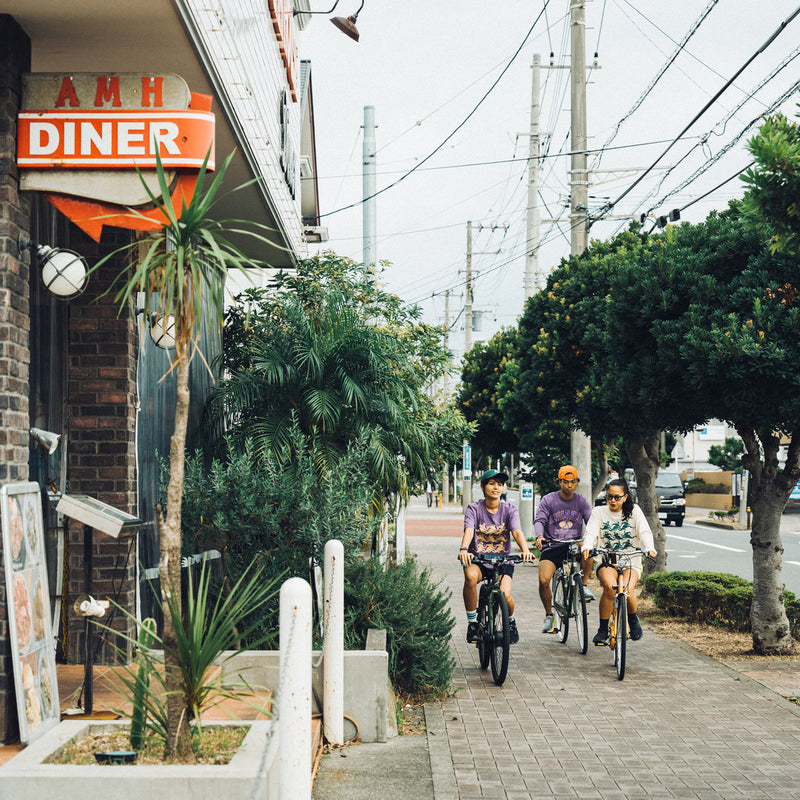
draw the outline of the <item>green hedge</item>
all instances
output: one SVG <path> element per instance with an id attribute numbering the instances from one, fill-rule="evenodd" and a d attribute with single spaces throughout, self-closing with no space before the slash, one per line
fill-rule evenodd
<path id="1" fill-rule="evenodd" d="M 413 557 L 400 564 L 389 564 L 385 568 L 374 558 L 369 560 L 353 559 L 347 562 L 345 569 L 345 645 L 347 649 L 364 649 L 368 628 L 386 629 L 389 660 L 389 676 L 394 686 L 403 693 L 421 701 L 442 697 L 452 691 L 452 674 L 454 662 L 450 652 L 450 634 L 456 622 L 449 610 L 450 591 L 441 589 L 432 579 L 429 568 L 419 569 Z"/>
<path id="2" fill-rule="evenodd" d="M 699 623 L 724 625 L 734 630 L 745 632 L 750 632 L 750 611 L 753 593 L 752 582 L 731 574 L 696 571 L 680 571 L 668 572 L 653 572 L 645 578 L 645 590 L 653 595 L 655 605 L 667 615 L 683 617 Z M 800 603 L 790 591 L 784 591 L 784 599 L 793 637 L 800 638 Z"/>

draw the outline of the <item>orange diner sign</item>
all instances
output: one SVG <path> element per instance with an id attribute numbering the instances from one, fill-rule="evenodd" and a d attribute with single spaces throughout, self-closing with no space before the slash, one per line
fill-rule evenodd
<path id="1" fill-rule="evenodd" d="M 98 169 L 155 167 L 157 152 L 166 168 L 177 167 L 200 168 L 214 140 L 214 113 L 193 110 L 148 111 L 61 111 L 23 111 L 18 114 L 18 167 L 45 168 L 49 167 Z M 208 168 L 214 169 L 211 161 Z"/>

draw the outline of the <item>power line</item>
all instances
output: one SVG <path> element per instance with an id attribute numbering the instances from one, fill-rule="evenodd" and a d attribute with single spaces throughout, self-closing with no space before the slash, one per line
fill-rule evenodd
<path id="1" fill-rule="evenodd" d="M 439 151 L 467 122 L 475 113 L 489 95 L 496 87 L 515 60 L 531 35 L 535 27 L 551 0 L 545 0 L 543 8 L 539 13 L 518 48 L 497 78 L 466 117 L 456 127 L 437 147 L 416 165 L 391 184 L 356 202 L 327 213 L 320 214 L 318 218 L 327 217 L 345 210 L 356 207 L 396 186 L 416 171 Z"/>
<path id="2" fill-rule="evenodd" d="M 736 78 L 762 53 L 766 50 L 787 26 L 800 12 L 800 7 L 797 7 L 788 18 L 784 20 L 767 40 L 736 72 L 690 121 L 652 164 L 625 190 L 614 201 L 607 204 L 596 217 L 596 221 L 604 217 L 646 177 L 677 142 L 692 126 L 696 121 L 702 117 L 705 113 L 733 83 Z"/>

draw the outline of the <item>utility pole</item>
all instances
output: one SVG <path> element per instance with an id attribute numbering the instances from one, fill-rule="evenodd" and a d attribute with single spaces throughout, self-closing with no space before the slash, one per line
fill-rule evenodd
<path id="1" fill-rule="evenodd" d="M 449 315 L 450 289 L 445 291 L 445 301 L 444 324 L 445 333 L 444 338 L 444 344 L 445 350 L 449 353 L 450 314 Z M 449 490 L 450 486 L 449 477 L 449 465 L 445 463 L 442 480 L 442 500 L 444 505 L 449 504 Z M 449 401 L 450 386 L 449 388 L 450 366 L 450 357 L 448 354 L 448 365 L 444 377 L 444 392 L 445 402 Z M 454 474 L 454 482 L 457 476 Z"/>
<path id="2" fill-rule="evenodd" d="M 472 221 L 467 221 L 467 228 L 466 268 L 464 320 L 465 340 L 465 358 L 472 346 L 472 324 L 473 304 L 472 281 Z M 472 501 L 471 457 L 468 468 L 464 463 L 462 487 L 462 508 L 465 512 L 467 507 Z M 465 438 L 463 442 L 464 453 L 471 453 L 469 441 Z"/>
<path id="3" fill-rule="evenodd" d="M 541 58 L 539 54 L 534 54 L 532 66 L 532 88 L 530 130 L 528 191 L 527 202 L 526 257 L 523 286 L 525 301 L 540 288 L 539 271 L 539 255 L 540 221 L 538 201 L 538 180 L 540 145 L 539 125 L 540 105 L 539 99 L 540 91 L 540 70 Z"/>
<path id="4" fill-rule="evenodd" d="M 570 175 L 571 197 L 570 201 L 571 255 L 579 255 L 588 247 L 588 179 L 586 145 L 587 141 L 586 98 L 585 17 L 585 0 L 570 0 L 571 46 L 570 56 L 571 74 L 571 162 Z M 581 430 L 574 430 L 571 435 L 571 461 L 580 476 L 579 490 L 593 507 L 591 468 L 591 440 Z"/>
<path id="5" fill-rule="evenodd" d="M 376 153 L 375 124 L 375 106 L 364 106 L 364 112 L 363 161 L 362 165 L 363 193 L 363 262 L 366 267 L 377 263 L 376 234 Z"/>

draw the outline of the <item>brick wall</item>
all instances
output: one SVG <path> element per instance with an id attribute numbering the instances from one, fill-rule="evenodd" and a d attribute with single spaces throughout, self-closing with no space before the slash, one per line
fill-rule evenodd
<path id="1" fill-rule="evenodd" d="M 0 484 L 28 480 L 29 376 L 30 353 L 29 346 L 29 267 L 19 259 L 17 245 L 20 233 L 29 235 L 29 209 L 25 198 L 20 196 L 18 174 L 16 170 L 16 121 L 21 92 L 20 74 L 30 69 L 30 40 L 10 15 L 0 15 Z M 17 735 L 16 707 L 8 628 L 5 580 L 0 570 L 0 741 L 13 741 Z"/>
<path id="2" fill-rule="evenodd" d="M 135 453 L 137 332 L 134 314 L 130 310 L 120 314 L 109 287 L 123 265 L 117 261 L 92 274 L 85 293 L 71 302 L 69 328 L 68 433 L 70 492 L 87 494 L 129 513 L 136 514 L 136 457 Z M 132 613 L 135 609 L 135 539 L 116 539 L 94 530 L 92 592 L 95 597 L 109 597 Z M 84 622 L 71 612 L 77 596 L 86 590 L 84 576 L 84 527 L 71 522 L 68 534 L 68 630 L 65 655 L 69 663 L 84 662 Z M 98 636 L 96 659 L 99 663 L 118 661 L 118 653 Z M 120 245 L 128 233 L 112 230 L 108 237 L 104 236 L 98 256 Z M 133 636 L 132 623 L 117 610 L 106 623 Z M 130 652 L 125 642 L 117 638 L 117 645 Z M 88 242 L 83 251 L 92 259 Z"/>

